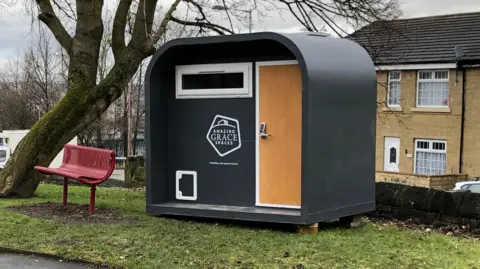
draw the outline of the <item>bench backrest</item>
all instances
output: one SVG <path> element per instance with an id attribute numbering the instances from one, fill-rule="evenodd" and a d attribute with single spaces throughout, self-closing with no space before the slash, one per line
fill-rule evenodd
<path id="1" fill-rule="evenodd" d="M 85 175 L 86 177 L 99 179 L 104 178 L 108 178 L 112 174 L 115 167 L 115 152 L 112 150 L 89 147 L 67 144 L 64 148 L 64 152 L 63 161 L 61 167 L 70 170 L 76 170 L 80 173 Z"/>

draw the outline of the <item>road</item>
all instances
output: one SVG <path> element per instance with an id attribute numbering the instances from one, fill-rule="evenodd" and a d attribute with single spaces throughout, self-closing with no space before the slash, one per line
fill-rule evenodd
<path id="1" fill-rule="evenodd" d="M 6 253 L 0 253 L 0 268 L 5 269 L 93 269 L 93 267 L 89 267 L 85 265 L 82 265 L 69 263 L 32 256 L 28 256 Z"/>

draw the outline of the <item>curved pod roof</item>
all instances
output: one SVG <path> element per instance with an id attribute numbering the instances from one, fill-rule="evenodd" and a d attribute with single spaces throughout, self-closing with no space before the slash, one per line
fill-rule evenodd
<path id="1" fill-rule="evenodd" d="M 281 44 L 291 51 L 298 62 L 303 75 L 302 82 L 304 86 L 304 91 L 306 90 L 305 85 L 309 85 L 308 89 L 319 88 L 318 83 L 324 83 L 328 81 L 341 80 L 356 80 L 358 83 L 370 81 L 375 78 L 375 70 L 374 65 L 369 55 L 365 49 L 353 41 L 346 39 L 328 37 L 319 33 L 298 33 L 284 34 L 272 32 L 257 32 L 259 33 L 189 38 L 182 38 L 171 40 L 159 48 L 153 56 L 146 71 L 146 78 L 151 78 L 151 72 L 158 63 L 159 60 L 166 52 L 175 47 L 194 45 L 202 45 L 237 42 L 251 41 L 272 40 Z M 149 79 L 146 80 L 146 90 L 149 91 Z M 317 87 L 309 87 L 313 85 L 317 84 Z"/>

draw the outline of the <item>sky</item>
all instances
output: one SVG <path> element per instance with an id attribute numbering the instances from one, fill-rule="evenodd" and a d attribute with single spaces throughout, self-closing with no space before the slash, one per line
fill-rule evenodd
<path id="1" fill-rule="evenodd" d="M 5 65 L 9 60 L 14 59 L 25 49 L 29 42 L 29 36 L 31 33 L 31 18 L 22 7 L 18 6 L 0 9 L 0 69 L 3 69 Z M 480 0 L 400 0 L 400 6 L 403 12 L 403 18 L 407 18 L 467 12 L 480 12 Z M 285 32 L 298 31 L 302 28 L 291 14 L 287 12 L 283 12 L 281 16 L 277 14 L 264 18 L 260 22 L 254 18 L 253 26 L 253 31 L 276 31 Z M 160 0 L 167 6 L 170 0 Z"/>

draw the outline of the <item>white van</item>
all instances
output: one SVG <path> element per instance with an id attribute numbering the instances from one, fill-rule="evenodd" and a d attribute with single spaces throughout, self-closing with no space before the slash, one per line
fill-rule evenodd
<path id="1" fill-rule="evenodd" d="M 0 168 L 4 167 L 10 156 L 15 150 L 20 141 L 25 137 L 29 130 L 5 130 L 0 133 Z M 61 165 L 63 157 L 63 149 L 54 159 L 49 166 L 51 168 L 57 168 Z M 72 144 L 77 145 L 77 137 L 75 137 L 67 144 Z"/>

